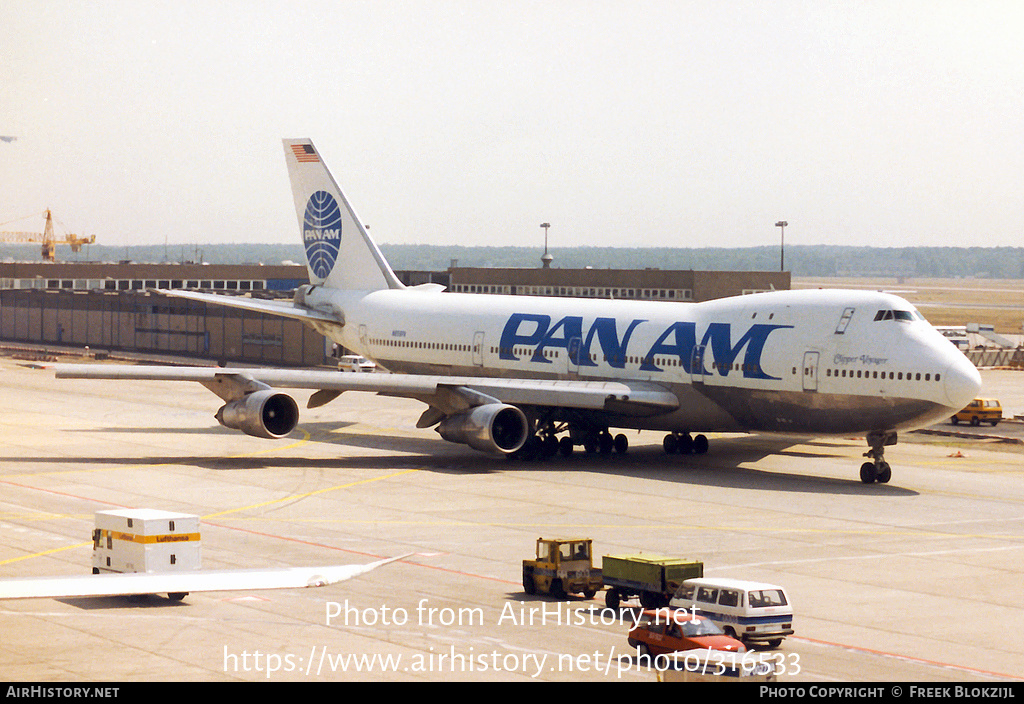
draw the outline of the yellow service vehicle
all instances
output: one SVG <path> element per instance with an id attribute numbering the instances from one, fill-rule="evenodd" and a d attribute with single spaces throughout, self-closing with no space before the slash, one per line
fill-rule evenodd
<path id="1" fill-rule="evenodd" d="M 969 422 L 972 426 L 977 426 L 984 422 L 990 423 L 994 428 L 1002 419 L 1002 408 L 1000 402 L 995 399 L 979 399 L 972 400 L 964 409 L 955 414 L 951 419 L 952 424 L 957 424 L 961 421 Z"/>
<path id="2" fill-rule="evenodd" d="M 538 538 L 536 544 L 536 560 L 523 560 L 523 587 L 527 594 L 549 594 L 558 598 L 562 598 L 571 593 L 578 593 L 589 599 L 593 597 L 603 586 L 601 570 L 593 567 L 592 560 L 592 539 L 575 538 L 569 539 L 552 539 Z"/>

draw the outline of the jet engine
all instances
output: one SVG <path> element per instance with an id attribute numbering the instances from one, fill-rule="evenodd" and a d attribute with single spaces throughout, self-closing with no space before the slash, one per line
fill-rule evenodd
<path id="1" fill-rule="evenodd" d="M 530 425 L 524 413 L 515 406 L 498 403 L 492 403 L 475 407 L 464 413 L 450 416 L 444 419 L 437 428 L 438 433 L 447 441 L 466 444 L 475 449 L 484 452 L 503 454 L 510 454 L 522 448 L 528 438 Z"/>
<path id="2" fill-rule="evenodd" d="M 297 404 L 289 395 L 271 390 L 264 390 L 251 393 L 237 400 L 227 403 L 218 410 L 215 417 L 225 427 L 240 430 L 252 436 L 271 439 L 281 438 L 289 434 L 297 425 L 299 416 Z"/>

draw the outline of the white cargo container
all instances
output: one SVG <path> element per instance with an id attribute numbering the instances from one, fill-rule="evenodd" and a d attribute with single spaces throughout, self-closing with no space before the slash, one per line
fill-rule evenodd
<path id="1" fill-rule="evenodd" d="M 198 516 L 152 509 L 122 509 L 96 512 L 93 536 L 93 573 L 170 572 L 196 570 L 201 568 L 201 540 Z"/>

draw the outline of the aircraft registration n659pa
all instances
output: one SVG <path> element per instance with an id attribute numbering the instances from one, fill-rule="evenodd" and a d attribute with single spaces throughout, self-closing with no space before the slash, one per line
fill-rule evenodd
<path id="1" fill-rule="evenodd" d="M 778 291 L 693 303 L 447 293 L 436 283 L 409 287 L 400 283 L 308 139 L 286 139 L 283 145 L 311 281 L 298 289 L 291 303 L 166 289 L 160 293 L 300 319 L 340 345 L 376 361 L 392 374 L 276 369 L 83 365 L 59 365 L 58 377 L 198 381 L 225 402 L 216 415 L 221 424 L 262 438 L 286 437 L 298 423 L 297 402 L 277 388 L 314 389 L 308 407 L 326 404 L 350 389 L 418 399 L 427 405 L 417 427 L 435 427 L 442 438 L 486 452 L 529 458 L 571 453 L 579 445 L 589 452 L 626 453 L 627 437 L 611 429 L 645 429 L 665 432 L 666 452 L 707 453 L 707 432 L 742 431 L 814 435 L 863 434 L 869 446 L 859 477 L 866 483 L 887 482 L 892 474 L 883 450 L 896 442 L 898 432 L 929 425 L 950 416 L 976 397 L 982 383 L 976 368 L 905 300 L 889 293 L 837 290 Z"/>

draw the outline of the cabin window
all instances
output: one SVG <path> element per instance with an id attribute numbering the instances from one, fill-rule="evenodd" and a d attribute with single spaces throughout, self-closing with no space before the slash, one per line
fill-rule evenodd
<path id="1" fill-rule="evenodd" d="M 722 589 L 718 603 L 724 606 L 735 607 L 739 605 L 739 593 L 735 591 Z"/>

